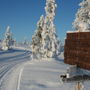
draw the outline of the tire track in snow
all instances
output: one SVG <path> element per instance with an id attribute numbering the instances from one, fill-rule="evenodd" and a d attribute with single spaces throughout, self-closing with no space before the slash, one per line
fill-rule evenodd
<path id="1" fill-rule="evenodd" d="M 10 69 L 19 63 L 23 62 L 23 60 L 19 60 L 20 58 L 18 58 L 16 56 L 17 60 L 16 59 L 15 60 L 9 61 L 8 62 L 6 61 L 3 66 L 0 68 L 0 79 L 4 76 L 4 74 L 9 71 L 9 69 Z M 24 53 L 26 57 L 27 55 L 29 55 L 30 52 L 27 51 Z M 19 60 L 19 61 L 18 60 Z"/>
<path id="2" fill-rule="evenodd" d="M 3 63 L 3 66 L 0 68 L 0 87 L 1 87 L 3 80 L 7 75 L 9 71 L 11 71 L 14 67 L 23 62 L 29 61 L 26 59 L 26 61 L 25 61 L 25 59 L 24 60 L 19 58 L 21 58 L 21 56 L 20 57 L 17 57 L 13 59 L 10 59 L 5 61 L 1 61 Z M 21 79 L 21 74 L 22 74 L 24 67 L 23 67 L 23 69 L 21 69 L 21 71 L 20 71 L 19 79 L 18 79 L 19 81 L 18 81 L 18 89 L 17 90 L 19 90 L 19 87 L 20 87 L 20 79 Z M 23 59 L 25 55 L 25 58 L 27 58 L 28 56 L 31 52 L 30 51 L 25 51 L 22 56 Z M 17 88 L 17 86 L 16 87 Z"/>
<path id="3" fill-rule="evenodd" d="M 20 90 L 20 84 L 22 75 L 24 68 L 24 66 L 20 71 L 18 79 L 17 90 Z"/>

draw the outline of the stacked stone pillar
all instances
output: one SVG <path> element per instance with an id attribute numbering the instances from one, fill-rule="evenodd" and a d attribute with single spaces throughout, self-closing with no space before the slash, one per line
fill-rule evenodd
<path id="1" fill-rule="evenodd" d="M 68 32 L 65 40 L 65 44 L 64 49 L 65 49 L 64 54 L 64 58 L 65 56 L 64 61 L 65 63 L 73 65 L 76 65 L 81 68 L 85 69 L 90 70 L 90 32 Z"/>

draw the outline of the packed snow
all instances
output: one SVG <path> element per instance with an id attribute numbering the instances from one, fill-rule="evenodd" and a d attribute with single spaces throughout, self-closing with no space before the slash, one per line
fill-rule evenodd
<path id="1" fill-rule="evenodd" d="M 41 59 L 37 60 L 33 59 L 33 60 L 30 58 L 31 52 L 26 50 L 14 49 L 13 50 L 5 51 L 0 51 L 0 90 L 74 90 L 75 84 L 76 83 L 63 83 L 60 78 L 60 75 L 64 74 L 66 71 L 66 67 L 67 69 L 68 65 L 64 64 L 63 59 L 64 59 L 63 57 L 63 53 L 57 58 L 45 59 Z M 90 90 L 90 82 L 88 83 L 89 82 L 84 82 L 84 84 L 85 90 Z"/>
<path id="2" fill-rule="evenodd" d="M 3 89 L 4 83 L 4 79 L 6 83 L 7 80 L 9 75 L 12 75 L 10 73 L 13 71 L 15 71 L 14 67 L 17 67 L 19 65 L 20 67 L 22 63 L 27 61 L 28 59 L 29 61 L 30 55 L 30 51 L 16 49 L 5 51 L 0 51 L 0 90 L 9 90 L 11 89 Z M 12 80 L 14 77 L 15 76 L 16 76 L 15 74 L 12 78 L 11 76 Z M 8 88 L 8 87 L 7 83 L 6 86 L 5 84 L 6 88 Z M 12 90 L 14 90 L 13 88 Z"/>

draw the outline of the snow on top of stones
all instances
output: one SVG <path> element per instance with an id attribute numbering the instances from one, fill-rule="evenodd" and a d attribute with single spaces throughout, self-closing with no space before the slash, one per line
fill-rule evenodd
<path id="1" fill-rule="evenodd" d="M 79 31 L 67 31 L 67 33 L 73 33 L 84 32 L 90 32 L 90 30 L 81 31 L 77 30 Z"/>

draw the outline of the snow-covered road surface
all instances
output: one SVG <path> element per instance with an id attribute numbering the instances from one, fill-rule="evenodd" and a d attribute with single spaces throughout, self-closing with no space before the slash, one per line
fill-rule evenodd
<path id="1" fill-rule="evenodd" d="M 16 88 L 18 87 L 14 85 L 15 84 L 16 84 L 18 81 L 15 83 L 15 80 L 15 79 L 19 80 L 17 79 L 18 77 L 21 69 L 24 65 L 26 61 L 27 62 L 29 59 L 30 61 L 30 51 L 22 50 L 18 50 L 14 49 L 16 50 L 2 51 L 4 52 L 0 51 L 0 90 L 13 90 L 17 90 L 15 89 L 14 89 L 13 85 L 15 86 L 15 88 Z M 14 84 L 13 84 L 13 81 L 14 83 Z M 10 86 L 9 84 L 10 82 Z"/>
<path id="2" fill-rule="evenodd" d="M 74 87 L 75 87 L 75 83 L 62 83 L 62 81 L 60 79 L 60 75 L 65 73 L 66 72 L 66 68 L 69 66 L 63 63 L 63 57 L 58 57 L 61 59 L 51 59 L 35 60 L 30 60 L 30 51 L 22 50 L 9 50 L 11 51 L 4 52 L 0 52 L 0 90 L 75 90 Z M 90 90 L 90 82 L 85 82 L 84 85 L 85 89 L 83 90 Z"/>

